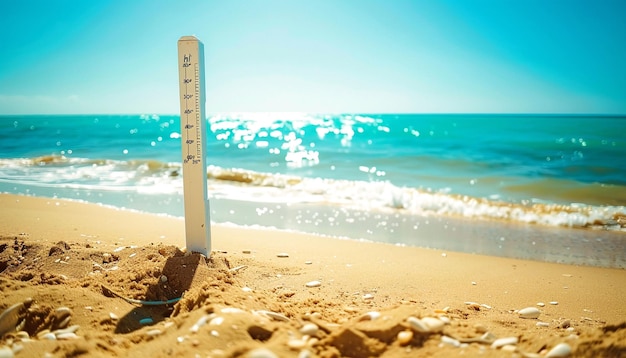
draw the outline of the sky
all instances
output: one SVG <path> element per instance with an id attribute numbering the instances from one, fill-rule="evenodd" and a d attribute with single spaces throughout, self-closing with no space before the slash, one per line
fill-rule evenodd
<path id="1" fill-rule="evenodd" d="M 206 112 L 425 113 L 569 113 L 626 114 L 626 1 L 620 0 L 315 0 L 190 0 L 182 1 L 140 0 L 0 1 L 0 114 L 179 114 L 177 44 L 179 37 L 193 34 L 205 44 Z"/>

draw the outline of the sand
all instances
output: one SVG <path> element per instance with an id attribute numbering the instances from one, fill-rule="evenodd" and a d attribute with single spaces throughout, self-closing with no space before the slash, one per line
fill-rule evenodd
<path id="1" fill-rule="evenodd" d="M 547 263 L 322 237 L 282 231 L 213 225 L 213 251 L 210 258 L 185 251 L 183 220 L 69 201 L 2 194 L 0 198 L 0 312 L 21 302 L 20 310 L 0 316 L 0 356 L 33 357 L 117 356 L 188 357 L 426 357 L 474 356 L 489 357 L 542 356 L 561 343 L 569 345 L 572 357 L 626 357 L 626 270 Z M 518 310 L 532 306 L 540 311 L 539 318 L 523 319 Z M 492 339 L 512 337 L 513 344 L 491 348 Z M 467 342 L 481 336 L 486 342 Z M 305 286 L 317 280 L 318 287 Z"/>

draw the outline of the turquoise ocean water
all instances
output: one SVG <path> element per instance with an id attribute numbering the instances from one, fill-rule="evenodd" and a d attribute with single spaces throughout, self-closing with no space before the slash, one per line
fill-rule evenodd
<path id="1" fill-rule="evenodd" d="M 626 117 L 546 115 L 382 115 L 360 114 L 245 113 L 216 115 L 208 117 L 208 180 L 213 222 L 273 227 L 351 238 L 499 255 L 584 263 L 588 253 L 580 253 L 581 259 L 554 257 L 557 253 L 537 254 L 544 236 L 554 241 L 549 247 L 572 236 L 595 245 L 610 240 L 607 248 L 614 256 L 599 265 L 624 266 L 626 254 L 609 247 L 626 238 Z M 179 116 L 155 115 L 59 115 L 55 116 L 0 116 L 0 192 L 72 199 L 183 217 L 180 123 Z M 515 241 L 526 240 L 528 248 L 505 246 L 510 238 L 493 229 L 494 225 L 514 225 L 519 236 Z M 434 225 L 450 232 L 453 239 L 423 242 L 427 230 Z M 488 236 L 490 241 L 476 245 L 477 239 L 464 240 L 461 231 L 467 221 L 482 229 L 464 236 Z M 564 243 L 563 250 L 572 250 L 575 244 Z"/>

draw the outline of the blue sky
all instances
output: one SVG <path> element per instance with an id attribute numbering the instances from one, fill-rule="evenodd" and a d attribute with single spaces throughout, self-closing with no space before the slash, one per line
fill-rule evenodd
<path id="1" fill-rule="evenodd" d="M 177 40 L 184 35 L 196 35 L 205 44 L 207 103 L 207 113 L 263 111 L 394 113 L 599 113 L 626 114 L 626 0 L 473 0 L 389 1 L 349 0 L 280 1 L 276 0 L 170 1 L 153 0 L 123 1 L 0 1 L 0 114 L 131 113 L 178 114 Z"/>

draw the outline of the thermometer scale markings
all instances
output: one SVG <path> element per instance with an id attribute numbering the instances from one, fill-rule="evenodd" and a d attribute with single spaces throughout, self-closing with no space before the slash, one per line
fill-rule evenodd
<path id="1" fill-rule="evenodd" d="M 183 186 L 184 196 L 186 244 L 188 251 L 199 252 L 209 257 L 210 252 L 210 214 L 207 187 L 207 175 L 205 154 L 206 142 L 206 129 L 204 104 L 204 78 L 203 74 L 204 60 L 203 45 L 198 39 L 192 36 L 182 36 L 178 42 L 179 81 L 181 112 L 181 139 L 183 170 Z"/>

